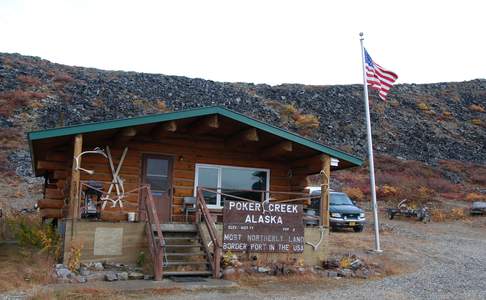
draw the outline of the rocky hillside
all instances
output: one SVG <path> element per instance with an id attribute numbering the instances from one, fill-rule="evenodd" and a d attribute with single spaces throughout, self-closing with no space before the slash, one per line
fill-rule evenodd
<path id="1" fill-rule="evenodd" d="M 222 105 L 264 121 L 284 127 L 319 140 L 326 144 L 364 157 L 366 147 L 362 87 L 358 85 L 322 86 L 311 86 L 292 84 L 273 86 L 262 84 L 216 82 L 207 80 L 165 75 L 101 70 L 61 65 L 37 58 L 12 54 L 0 54 L 0 172 L 19 175 L 24 180 L 30 180 L 30 166 L 25 131 L 155 113 L 211 105 Z M 428 84 L 404 84 L 395 86 L 387 103 L 378 100 L 376 94 L 371 94 L 374 142 L 377 153 L 407 160 L 418 160 L 433 165 L 442 160 L 455 160 L 486 164 L 486 79 L 465 82 Z M 28 190 L 23 189 L 14 193 L 27 194 Z"/>

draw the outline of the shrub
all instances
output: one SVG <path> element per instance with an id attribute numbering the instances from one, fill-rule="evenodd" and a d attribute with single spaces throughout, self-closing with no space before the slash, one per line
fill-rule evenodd
<path id="1" fill-rule="evenodd" d="M 24 75 L 19 75 L 18 77 L 17 75 L 17 80 L 27 85 L 32 86 L 39 86 L 41 85 L 41 81 L 37 78 L 32 76 Z"/>
<path id="2" fill-rule="evenodd" d="M 425 111 L 429 111 L 430 109 L 430 108 L 426 103 L 422 102 L 421 102 L 417 104 L 417 108 L 420 110 Z"/>
<path id="3" fill-rule="evenodd" d="M 60 237 L 54 228 L 48 224 L 42 224 L 40 219 L 36 216 L 16 216 L 8 219 L 7 222 L 15 238 L 19 243 L 22 246 L 37 248 L 57 259 L 61 256 L 61 242 Z"/>
<path id="4" fill-rule="evenodd" d="M 294 116 L 294 121 L 299 130 L 299 133 L 306 135 L 309 134 L 312 129 L 315 129 L 319 127 L 319 119 L 317 116 L 310 114 L 297 114 L 295 115 Z"/>
<path id="5" fill-rule="evenodd" d="M 365 196 L 361 189 L 360 189 L 356 187 L 352 188 L 344 188 L 343 191 L 344 192 L 352 199 L 358 201 L 363 201 L 365 198 Z"/>
<path id="6" fill-rule="evenodd" d="M 472 119 L 471 122 L 473 125 L 480 126 L 482 123 L 480 119 Z"/>
<path id="7" fill-rule="evenodd" d="M 56 72 L 53 78 L 53 80 L 55 83 L 62 84 L 66 84 L 73 81 L 73 79 L 70 75 L 66 73 L 62 73 L 58 72 L 57 74 Z"/>
<path id="8" fill-rule="evenodd" d="M 434 190 L 442 193 L 443 192 L 447 193 L 460 191 L 461 187 L 460 185 L 451 183 L 451 182 L 445 179 L 441 178 L 436 178 L 432 177 L 427 179 L 427 186 Z"/>
<path id="9" fill-rule="evenodd" d="M 431 212 L 431 219 L 435 222 L 442 222 L 446 220 L 446 215 L 442 210 L 436 209 L 432 209 Z"/>
<path id="10" fill-rule="evenodd" d="M 19 107 L 24 107 L 30 105 L 31 101 L 37 100 L 45 98 L 49 94 L 37 92 L 32 92 L 20 90 L 14 90 L 12 91 L 6 91 L 0 93 L 0 115 L 8 116 Z"/>
<path id="11" fill-rule="evenodd" d="M 170 110 L 167 106 L 164 100 L 157 100 L 156 105 L 159 111 L 164 112 L 170 112 Z"/>
<path id="12" fill-rule="evenodd" d="M 68 269 L 72 272 L 76 271 L 80 266 L 81 252 L 81 251 L 83 247 L 83 242 L 79 240 L 73 240 L 71 243 L 69 251 L 67 265 Z"/>
<path id="13" fill-rule="evenodd" d="M 484 107 L 482 105 L 478 104 L 472 104 L 469 106 L 469 110 L 470 110 L 474 112 L 484 112 L 486 111 Z"/>
<path id="14" fill-rule="evenodd" d="M 311 130 L 318 128 L 320 124 L 318 117 L 312 114 L 304 114 L 300 111 L 292 104 L 283 104 L 279 102 L 275 101 L 266 101 L 266 104 L 276 109 L 278 112 L 283 123 L 293 123 L 297 127 L 299 134 L 307 135 L 311 133 Z"/>
<path id="15" fill-rule="evenodd" d="M 387 185 L 386 184 L 379 188 L 378 189 L 377 193 L 380 198 L 386 198 L 395 197 L 399 195 L 399 189 L 389 185 Z"/>
<path id="16" fill-rule="evenodd" d="M 450 211 L 449 217 L 454 220 L 461 220 L 465 219 L 466 215 L 465 210 L 464 208 L 452 208 L 451 213 Z"/>
<path id="17" fill-rule="evenodd" d="M 473 193 L 468 193 L 465 198 L 466 201 L 472 201 L 470 202 L 477 201 L 485 201 L 486 199 L 486 195 L 484 195 L 472 192 Z"/>

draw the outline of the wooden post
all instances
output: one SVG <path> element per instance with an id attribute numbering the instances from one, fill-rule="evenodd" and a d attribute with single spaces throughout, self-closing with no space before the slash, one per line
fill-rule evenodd
<path id="1" fill-rule="evenodd" d="M 322 165 L 321 170 L 321 190 L 320 213 L 320 225 L 326 227 L 324 228 L 329 228 L 329 193 L 330 175 L 331 157 L 327 155 L 323 155 L 321 158 Z"/>
<path id="2" fill-rule="evenodd" d="M 69 217 L 76 220 L 79 216 L 79 194 L 80 178 L 80 174 L 79 170 L 76 170 L 76 162 L 74 159 L 74 157 L 78 156 L 82 151 L 82 147 L 83 141 L 82 134 L 75 135 L 74 141 L 73 162 L 72 167 L 71 181 L 69 199 Z M 79 159 L 79 163 L 81 163 L 81 156 Z"/>

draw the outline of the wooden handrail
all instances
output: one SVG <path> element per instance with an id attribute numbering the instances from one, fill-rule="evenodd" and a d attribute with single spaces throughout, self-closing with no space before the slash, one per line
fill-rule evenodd
<path id="1" fill-rule="evenodd" d="M 196 221 L 200 222 L 201 216 L 207 228 L 210 238 L 213 245 L 213 255 L 211 261 L 212 269 L 214 278 L 220 278 L 220 264 L 222 249 L 221 243 L 218 237 L 217 231 L 215 225 L 215 223 L 204 199 L 203 193 L 201 188 L 197 188 L 196 206 L 197 210 L 197 216 Z"/>
<path id="2" fill-rule="evenodd" d="M 146 218 L 146 226 L 147 234 L 149 238 L 149 247 L 154 265 L 154 276 L 155 280 L 161 280 L 163 275 L 163 264 L 164 246 L 164 241 L 162 231 L 160 225 L 159 219 L 155 207 L 153 199 L 151 190 L 149 186 L 146 185 L 141 188 L 142 194 L 142 199 L 145 210 Z M 154 236 L 154 232 L 153 225 L 156 227 L 157 237 Z"/>

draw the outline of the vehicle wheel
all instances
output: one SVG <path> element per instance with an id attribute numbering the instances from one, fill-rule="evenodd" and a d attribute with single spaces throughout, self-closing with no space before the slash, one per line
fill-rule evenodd
<path id="1" fill-rule="evenodd" d="M 364 230 L 364 226 L 356 226 L 358 227 L 353 227 L 354 232 L 362 232 Z"/>
<path id="2" fill-rule="evenodd" d="M 431 220 L 431 216 L 428 214 L 426 214 L 423 218 L 422 222 L 426 224 L 427 222 L 428 224 Z"/>
<path id="3" fill-rule="evenodd" d="M 330 227 L 330 231 L 332 232 L 336 232 L 337 230 L 337 228 L 336 227 L 331 225 Z"/>
<path id="4" fill-rule="evenodd" d="M 388 212 L 388 217 L 391 221 L 394 217 L 394 214 L 392 212 Z"/>

